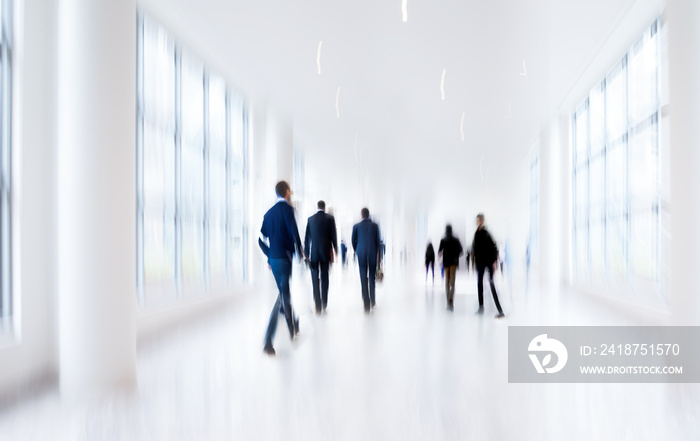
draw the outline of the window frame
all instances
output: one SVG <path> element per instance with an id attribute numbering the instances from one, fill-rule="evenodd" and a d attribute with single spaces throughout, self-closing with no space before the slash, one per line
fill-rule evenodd
<path id="1" fill-rule="evenodd" d="M 661 130 L 662 103 L 660 98 L 662 65 L 660 44 L 662 27 L 661 19 L 657 19 L 646 29 L 604 79 L 594 87 L 572 115 L 572 213 L 573 217 L 572 230 L 574 280 L 578 282 L 589 280 L 601 273 L 594 269 L 592 258 L 592 223 L 601 228 L 603 244 L 602 257 L 603 275 L 610 281 L 617 278 L 649 280 L 657 285 L 661 280 L 660 243 L 660 232 L 662 223 L 661 160 L 662 141 L 660 136 Z M 636 145 L 634 136 L 645 123 L 653 130 L 652 140 L 656 187 L 651 198 L 655 202 L 647 209 L 635 209 L 632 204 L 633 194 L 631 172 L 631 153 Z M 655 104 L 649 115 L 645 115 L 637 121 L 632 121 L 630 88 L 631 74 L 630 57 L 640 53 L 648 42 L 647 38 L 654 38 L 656 59 L 653 69 L 654 81 L 652 81 Z M 638 273 L 633 267 L 631 258 L 633 222 L 651 214 L 651 267 L 650 274 Z M 608 88 L 612 81 L 624 81 L 624 103 L 617 103 L 624 106 L 624 132 L 611 138 L 609 133 L 610 113 Z M 597 88 L 602 93 L 603 105 L 603 140 L 599 151 L 592 152 L 591 99 Z M 591 166 L 595 161 L 602 161 L 602 219 L 592 219 L 591 185 Z M 622 269 L 617 271 L 611 268 L 613 260 L 610 255 L 612 243 L 608 237 L 609 232 L 616 229 L 622 234 Z M 624 173 L 621 194 L 624 199 L 619 205 L 611 203 L 611 173 Z M 614 162 L 613 155 L 623 155 L 623 170 L 612 170 Z M 581 230 L 586 243 L 579 243 Z M 579 144 L 583 139 L 582 133 L 585 137 L 585 146 Z M 579 189 L 579 183 L 583 183 L 587 188 Z M 579 179 L 585 173 L 585 182 Z M 585 128 L 581 122 L 586 118 Z"/>
<path id="2" fill-rule="evenodd" d="M 1 72 L 0 89 L 0 122 L 1 126 L 0 135 L 0 323 L 9 326 L 13 316 L 14 305 L 12 271 L 12 204 L 12 128 L 13 42 L 13 7 L 11 0 L 0 0 L 0 8 L 2 8 L 2 19 L 0 23 L 0 68 Z"/>
<path id="3" fill-rule="evenodd" d="M 137 193 L 136 197 L 137 211 L 137 297 L 139 305 L 150 303 L 149 289 L 165 291 L 167 297 L 181 297 L 189 292 L 192 284 L 198 286 L 200 291 L 204 291 L 230 284 L 235 281 L 246 281 L 247 229 L 247 154 L 248 150 L 247 109 L 244 101 L 237 98 L 223 77 L 213 72 L 193 53 L 186 49 L 173 37 L 174 47 L 172 65 L 174 72 L 174 120 L 172 131 L 163 129 L 166 137 L 172 136 L 174 148 L 174 214 L 163 222 L 173 222 L 174 231 L 173 262 L 174 266 L 172 276 L 162 280 L 147 280 L 146 269 L 147 263 L 144 258 L 146 230 L 144 226 L 146 207 L 144 172 L 144 153 L 146 148 L 147 100 L 145 73 L 146 60 L 144 55 L 146 34 L 146 26 L 156 26 L 172 38 L 171 34 L 151 17 L 139 11 L 137 15 L 137 139 L 136 145 Z M 183 134 L 183 52 L 187 52 L 186 58 L 201 66 L 202 102 L 202 142 L 201 149 L 202 158 L 201 183 L 195 186 L 202 189 L 201 216 L 189 221 L 201 222 L 201 244 L 196 244 L 202 257 L 201 266 L 190 279 L 183 274 L 183 235 L 185 215 L 192 216 L 184 213 L 183 186 L 186 172 L 183 168 L 183 151 L 186 141 Z M 214 75 L 223 80 L 223 109 L 225 145 L 225 154 L 216 156 L 224 170 L 225 186 L 221 191 L 225 196 L 224 206 L 216 210 L 211 208 L 210 191 L 210 165 L 211 129 L 209 102 L 209 80 Z M 241 167 L 236 171 L 242 184 L 240 206 L 243 210 L 241 230 L 243 248 L 240 262 L 233 262 L 232 244 L 234 233 L 231 220 L 231 202 L 229 185 L 232 175 L 233 145 L 231 137 L 233 120 L 231 103 L 235 100 L 240 104 L 240 121 L 236 120 L 241 149 Z M 213 239 L 209 216 L 214 211 L 223 211 L 224 224 L 217 226 L 225 240 L 224 263 L 223 273 L 212 273 L 209 253 L 213 248 L 208 242 Z M 236 278 L 232 273 L 240 271 L 240 277 Z M 234 263 L 242 267 L 234 270 Z"/>

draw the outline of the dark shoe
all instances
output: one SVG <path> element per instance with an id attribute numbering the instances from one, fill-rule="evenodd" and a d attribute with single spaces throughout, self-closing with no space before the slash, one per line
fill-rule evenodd
<path id="1" fill-rule="evenodd" d="M 447 305 L 447 309 L 450 311 L 454 311 L 454 305 L 453 301 L 448 301 Z"/>
<path id="2" fill-rule="evenodd" d="M 477 314 L 483 314 L 484 310 L 484 307 L 483 306 L 479 306 L 479 309 L 474 313 Z"/>
<path id="3" fill-rule="evenodd" d="M 297 316 L 294 321 L 294 326 L 295 334 L 298 334 L 299 332 L 299 319 Z"/>
<path id="4" fill-rule="evenodd" d="M 505 314 L 502 312 L 498 313 L 495 317 L 495 318 L 500 319 L 505 317 Z"/>
<path id="5" fill-rule="evenodd" d="M 275 356 L 276 354 L 275 349 L 270 345 L 266 345 L 264 348 L 264 353 L 265 353 L 269 356 Z"/>

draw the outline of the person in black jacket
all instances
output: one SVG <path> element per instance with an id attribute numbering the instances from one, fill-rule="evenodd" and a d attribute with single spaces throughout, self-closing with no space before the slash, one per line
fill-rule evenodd
<path id="1" fill-rule="evenodd" d="M 302 245 L 295 218 L 294 209 L 290 204 L 291 194 L 289 184 L 284 181 L 279 181 L 275 188 L 278 198 L 276 203 L 267 212 L 264 217 L 261 232 L 262 239 L 269 240 L 269 246 L 262 240 L 258 240 L 261 248 L 268 258 L 268 264 L 274 276 L 279 292 L 277 299 L 271 313 L 265 340 L 264 352 L 271 356 L 276 354 L 273 345 L 279 313 L 284 314 L 292 340 L 299 331 L 299 321 L 295 316 L 291 301 L 289 282 L 292 270 L 292 258 L 295 253 L 303 257 Z"/>
<path id="2" fill-rule="evenodd" d="M 484 310 L 483 303 L 483 279 L 484 273 L 488 268 L 491 290 L 498 313 L 495 318 L 501 318 L 505 317 L 500 304 L 495 287 L 493 277 L 493 273 L 495 272 L 498 258 L 498 250 L 494 241 L 484 225 L 485 217 L 480 212 L 476 219 L 477 229 L 475 233 L 472 247 L 474 259 L 477 267 L 478 291 L 479 308 L 477 313 L 481 314 Z"/>
<path id="3" fill-rule="evenodd" d="M 316 315 L 326 310 L 328 300 L 329 278 L 329 266 L 334 260 L 333 256 L 337 251 L 338 245 L 335 219 L 332 215 L 325 213 L 325 202 L 321 200 L 317 203 L 318 211 L 308 219 L 305 235 L 305 242 L 304 251 L 310 266 Z M 320 289 L 319 286 L 319 275 L 320 277 Z"/>
<path id="4" fill-rule="evenodd" d="M 456 269 L 459 263 L 459 259 L 463 252 L 463 249 L 459 239 L 453 236 L 452 227 L 449 223 L 446 227 L 446 235 L 440 242 L 438 251 L 442 256 L 443 264 L 445 273 L 447 304 L 448 310 L 453 310 L 454 306 L 453 304 L 455 288 Z"/>
<path id="5" fill-rule="evenodd" d="M 357 260 L 360 273 L 363 303 L 365 312 L 369 313 L 371 309 L 375 307 L 375 282 L 378 263 L 381 263 L 381 259 L 382 253 L 379 226 L 369 218 L 369 211 L 366 207 L 361 210 L 362 221 L 353 226 L 351 241 Z"/>
<path id="6" fill-rule="evenodd" d="M 435 257 L 435 253 L 434 248 L 431 242 L 429 242 L 426 251 L 425 259 L 426 273 L 426 284 L 427 281 L 429 269 L 432 269 L 432 274 L 433 284 L 434 286 L 434 273 Z"/>

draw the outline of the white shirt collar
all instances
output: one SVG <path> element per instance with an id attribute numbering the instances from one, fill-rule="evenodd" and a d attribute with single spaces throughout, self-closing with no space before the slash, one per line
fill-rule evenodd
<path id="1" fill-rule="evenodd" d="M 282 197 L 278 197 L 276 203 L 283 202 L 285 202 L 286 204 L 287 200 L 286 199 Z"/>

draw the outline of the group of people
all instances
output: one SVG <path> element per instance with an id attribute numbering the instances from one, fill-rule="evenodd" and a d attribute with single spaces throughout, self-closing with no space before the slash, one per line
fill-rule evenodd
<path id="1" fill-rule="evenodd" d="M 501 318 L 505 317 L 499 301 L 494 282 L 494 275 L 498 262 L 498 249 L 492 237 L 485 227 L 485 217 L 481 213 L 476 216 L 476 228 L 471 248 L 467 258 L 467 267 L 469 267 L 469 257 L 474 262 L 477 272 L 477 283 L 479 307 L 477 313 L 481 315 L 484 311 L 483 290 L 483 276 L 488 270 L 490 286 L 495 305 L 498 311 L 496 318 Z M 456 272 L 463 249 L 460 241 L 453 234 L 451 225 L 447 225 L 445 235 L 440 242 L 438 252 L 442 257 L 447 303 L 447 309 L 454 310 L 454 297 Z M 433 244 L 429 243 L 425 254 L 426 282 L 431 269 L 434 284 L 434 271 L 436 256 Z"/>
<path id="2" fill-rule="evenodd" d="M 338 251 L 336 224 L 333 216 L 325 211 L 326 206 L 324 201 L 318 201 L 316 213 L 308 219 L 303 246 L 298 230 L 294 210 L 291 204 L 291 190 L 288 182 L 280 181 L 275 187 L 277 202 L 265 213 L 258 243 L 268 259 L 268 265 L 272 272 L 278 288 L 278 296 L 272 310 L 265 338 L 264 352 L 269 355 L 275 355 L 273 344 L 279 314 L 284 315 L 292 341 L 299 332 L 299 320 L 292 307 L 289 280 L 291 276 L 293 257 L 296 255 L 308 263 L 311 274 L 316 315 L 323 313 L 327 307 L 329 284 L 329 268 Z M 381 263 L 382 249 L 379 226 L 370 219 L 369 209 L 363 208 L 361 212 L 362 220 L 353 227 L 351 240 L 360 272 L 364 309 L 367 314 L 375 307 L 375 283 L 377 269 Z M 346 261 L 347 248 L 341 240 L 341 253 L 343 265 Z"/>

